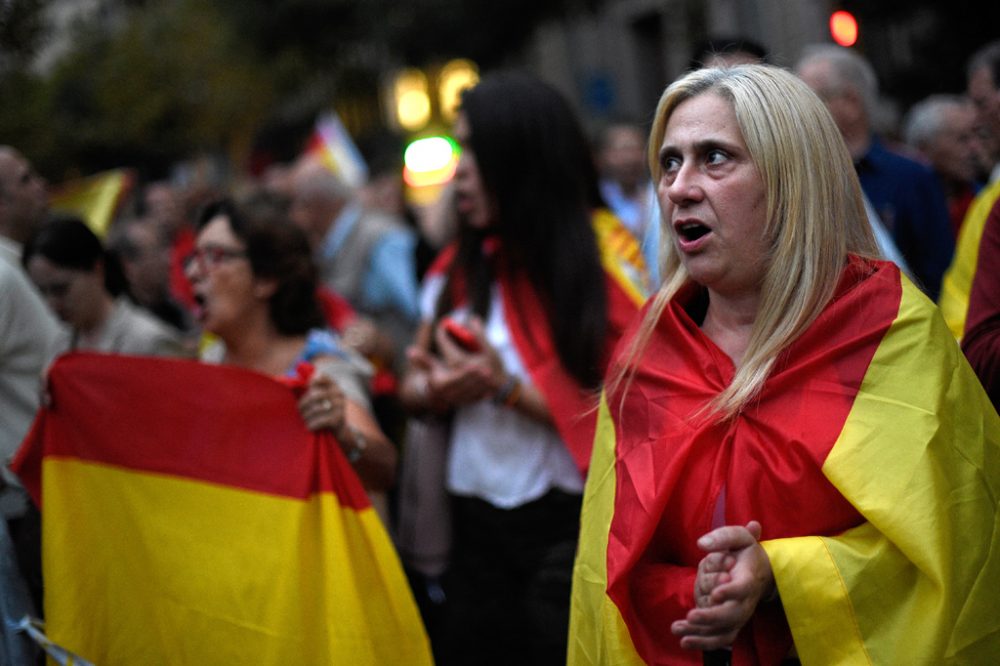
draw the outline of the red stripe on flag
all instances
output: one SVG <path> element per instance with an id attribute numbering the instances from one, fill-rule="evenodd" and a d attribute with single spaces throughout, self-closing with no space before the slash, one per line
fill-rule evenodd
<path id="1" fill-rule="evenodd" d="M 305 428 L 291 390 L 269 377 L 244 369 L 178 360 L 74 352 L 58 359 L 49 372 L 50 407 L 43 409 L 14 462 L 27 487 L 39 501 L 41 458 L 52 456 L 78 459 L 152 473 L 157 473 L 299 499 L 321 492 L 334 492 L 342 505 L 358 509 L 369 506 L 368 497 L 331 433 L 312 434 Z M 316 474 L 318 463 L 330 469 L 328 474 Z"/>
<path id="2" fill-rule="evenodd" d="M 516 347 L 534 383 L 543 394 L 559 433 L 581 472 L 585 474 L 589 466 L 597 414 L 597 393 L 583 388 L 563 367 L 553 342 L 547 316 L 533 288 L 523 273 L 514 278 L 501 273 L 504 316 Z M 637 307 L 612 276 L 605 274 L 607 293 L 607 327 L 602 372 L 627 323 L 636 312 Z"/>

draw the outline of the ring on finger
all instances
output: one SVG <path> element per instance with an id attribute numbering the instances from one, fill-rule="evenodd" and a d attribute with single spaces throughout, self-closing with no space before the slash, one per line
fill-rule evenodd
<path id="1" fill-rule="evenodd" d="M 330 411 L 332 408 L 332 403 L 330 400 L 326 399 L 320 403 L 321 410 L 326 411 Z"/>

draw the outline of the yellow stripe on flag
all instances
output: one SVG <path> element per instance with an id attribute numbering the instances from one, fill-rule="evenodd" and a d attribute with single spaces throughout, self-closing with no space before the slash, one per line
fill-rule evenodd
<path id="1" fill-rule="evenodd" d="M 943 316 L 955 338 L 961 340 L 964 330 L 973 280 L 978 262 L 979 247 L 988 215 L 994 204 L 1000 197 L 1000 180 L 985 188 L 979 193 L 967 212 L 960 231 L 953 260 L 943 278 L 939 303 Z"/>
<path id="2" fill-rule="evenodd" d="M 637 306 L 641 306 L 646 300 L 648 289 L 648 273 L 638 243 L 617 218 L 605 209 L 599 209 L 592 215 L 592 226 L 597 237 L 601 262 L 606 272 L 614 277 L 619 286 Z"/>
<path id="3" fill-rule="evenodd" d="M 625 666 L 643 663 L 635 651 L 628 631 L 617 607 L 607 595 L 607 550 L 610 527 L 614 510 L 616 486 L 615 467 L 615 429 L 604 394 L 600 402 L 592 458 L 584 494 L 582 515 L 587 515 L 587 520 L 582 523 L 577 557 L 574 566 L 568 653 L 568 665 L 573 666 L 611 664 Z"/>
<path id="4" fill-rule="evenodd" d="M 840 437 L 824 464 L 823 472 L 868 522 L 837 537 L 781 539 L 764 543 L 802 663 L 854 664 L 991 663 L 1000 652 L 1000 615 L 995 611 L 1000 582 L 1000 530 L 996 508 L 1000 482 L 996 475 L 1000 453 L 1000 419 L 947 331 L 943 320 L 914 286 L 903 277 L 903 293 L 898 316 L 875 353 Z"/>
<path id="5" fill-rule="evenodd" d="M 762 544 L 771 562 L 782 603 L 790 611 L 786 613 L 802 663 L 810 663 L 808 658 L 820 655 L 818 663 L 840 664 L 847 666 L 872 663 L 865 650 L 863 638 L 854 615 L 845 585 L 827 545 L 827 540 L 820 537 L 801 537 L 768 541 Z"/>
<path id="6" fill-rule="evenodd" d="M 340 505 L 335 495 L 326 492 L 301 500 L 164 475 L 141 472 L 78 460 L 48 457 L 43 464 L 44 515 L 43 528 L 48 634 L 53 641 L 99 664 L 431 664 L 429 646 L 391 542 L 372 507 L 357 511 Z"/>

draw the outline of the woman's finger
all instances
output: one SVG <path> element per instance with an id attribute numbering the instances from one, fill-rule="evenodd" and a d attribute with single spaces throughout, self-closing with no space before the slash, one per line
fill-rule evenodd
<path id="1" fill-rule="evenodd" d="M 470 354 L 461 348 L 450 336 L 445 329 L 442 323 L 438 323 L 434 330 L 435 340 L 439 351 L 444 361 L 449 364 L 453 364 L 459 362 Z"/>
<path id="2" fill-rule="evenodd" d="M 732 576 L 726 571 L 721 572 L 701 575 L 696 579 L 696 602 L 698 606 L 706 606 L 716 601 L 713 592 L 717 588 L 730 582 Z"/>
<path id="3" fill-rule="evenodd" d="M 744 619 L 744 610 L 738 601 L 727 601 L 722 603 L 700 608 L 695 608 L 689 611 L 685 619 L 691 626 L 706 628 L 718 632 L 731 631 L 742 626 Z"/>
<path id="4" fill-rule="evenodd" d="M 704 557 L 699 563 L 699 573 L 715 573 L 730 570 L 735 563 L 735 558 L 727 552 L 712 552 Z"/>
<path id="5" fill-rule="evenodd" d="M 756 544 L 756 539 L 747 527 L 743 526 L 730 525 L 717 528 L 700 537 L 697 542 L 698 547 L 709 552 L 717 551 L 738 550 Z"/>
<path id="6" fill-rule="evenodd" d="M 704 651 L 728 648 L 732 645 L 736 637 L 736 632 L 731 632 L 720 635 L 702 636 L 694 636 L 690 635 L 682 637 L 680 643 L 682 648 L 693 650 L 700 650 Z"/>
<path id="7" fill-rule="evenodd" d="M 329 376 L 317 373 L 310 381 L 307 390 L 299 402 L 299 409 L 308 429 L 315 431 L 326 428 L 333 429 L 338 429 L 343 420 L 344 410 L 344 397 L 338 386 Z"/>

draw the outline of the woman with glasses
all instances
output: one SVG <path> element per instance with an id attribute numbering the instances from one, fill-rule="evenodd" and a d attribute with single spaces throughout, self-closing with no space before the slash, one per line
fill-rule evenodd
<path id="1" fill-rule="evenodd" d="M 118 264 L 106 254 L 101 242 L 82 220 L 74 217 L 60 217 L 43 224 L 25 244 L 22 257 L 24 267 L 54 313 L 71 328 L 71 335 L 66 346 L 75 349 L 136 355 L 175 356 L 189 355 L 178 333 L 149 313 L 130 302 L 124 295 L 125 281 Z"/>
<path id="2" fill-rule="evenodd" d="M 309 430 L 330 429 L 370 494 L 389 489 L 395 478 L 396 453 L 370 413 L 366 384 L 371 371 L 366 362 L 341 344 L 338 338 L 324 329 L 324 318 L 316 299 L 316 272 L 305 235 L 284 219 L 280 205 L 260 199 L 242 205 L 225 199 L 205 207 L 200 216 L 194 250 L 185 262 L 186 273 L 192 284 L 196 306 L 195 315 L 205 331 L 219 338 L 202 351 L 203 360 L 238 366 L 277 377 L 295 377 L 301 363 L 311 363 L 316 370 L 298 404 L 302 416 Z"/>

